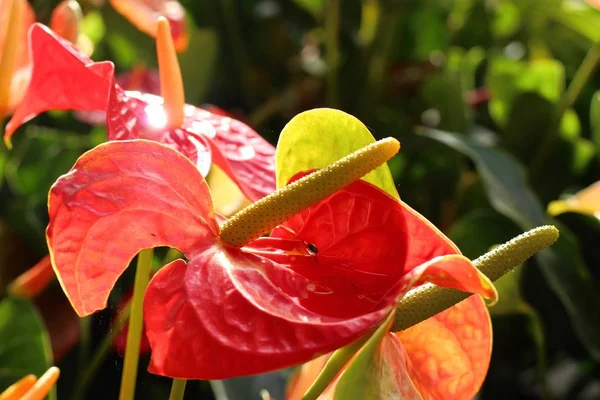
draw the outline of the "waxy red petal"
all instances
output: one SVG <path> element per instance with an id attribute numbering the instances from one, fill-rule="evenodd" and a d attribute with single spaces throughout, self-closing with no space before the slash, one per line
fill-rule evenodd
<path id="1" fill-rule="evenodd" d="M 29 41 L 31 48 L 33 66 L 31 80 L 24 98 L 6 127 L 5 139 L 9 139 L 18 127 L 40 113 L 51 109 L 68 110 L 106 110 L 109 93 L 113 88 L 114 65 L 110 62 L 103 62 L 95 63 L 75 49 L 72 44 L 51 32 L 46 26 L 36 23 L 31 28 Z"/>
<path id="2" fill-rule="evenodd" d="M 179 260 L 161 269 L 152 280 L 146 293 L 144 310 L 148 337 L 152 347 L 151 372 L 172 377 L 192 379 L 221 379 L 233 376 L 253 374 L 286 367 L 306 361 L 319 354 L 325 353 L 355 340 L 383 319 L 391 308 L 378 309 L 352 318 L 327 317 L 306 307 L 303 303 L 315 304 L 311 297 L 317 295 L 310 291 L 310 281 L 283 266 L 279 266 L 265 259 L 246 254 L 236 249 L 225 249 L 214 246 L 190 261 L 190 266 Z"/>
<path id="3" fill-rule="evenodd" d="M 114 66 L 108 62 L 94 63 L 75 49 L 72 45 L 57 36 L 42 25 L 36 24 L 31 31 L 31 44 L 34 54 L 32 83 L 23 102 L 7 126 L 5 138 L 10 138 L 18 126 L 40 113 L 51 109 L 72 110 L 107 111 L 108 140 L 149 139 L 171 146 L 192 160 L 205 177 L 212 163 L 218 165 L 241 189 L 245 196 L 254 201 L 274 191 L 275 183 L 274 147 L 249 127 L 241 122 L 231 118 L 213 114 L 207 111 L 189 105 L 185 105 L 185 119 L 182 127 L 166 128 L 166 115 L 162 106 L 163 99 L 157 96 L 124 90 L 114 83 Z"/>
<path id="4" fill-rule="evenodd" d="M 109 103 L 108 120 L 108 140 L 118 140 L 142 138 L 158 141 L 172 146 L 192 160 L 205 177 L 212 162 L 220 167 L 240 188 L 247 197 L 253 201 L 265 196 L 275 190 L 274 165 L 274 147 L 248 126 L 234 119 L 217 115 L 189 105 L 185 105 L 184 121 L 181 127 L 166 128 L 166 115 L 162 105 L 163 101 L 161 97 L 135 92 L 116 90 Z"/>
<path id="5" fill-rule="evenodd" d="M 62 286 L 78 314 L 83 316 L 105 307 L 107 298 L 117 279 L 135 255 L 142 249 L 159 246 L 172 246 L 186 253 L 205 240 L 214 241 L 218 231 L 208 187 L 193 164 L 185 157 L 165 146 L 152 142 L 139 140 L 108 142 L 83 155 L 77 162 L 69 174 L 62 176 L 51 189 L 49 201 L 50 222 L 47 231 L 48 242 L 54 267 Z"/>
<path id="6" fill-rule="evenodd" d="M 406 250 L 404 271 L 408 271 L 436 257 L 451 254 L 460 254 L 460 251 L 456 245 L 424 217 L 401 200 L 392 199 L 400 204 L 406 225 L 407 232 L 410 242 Z M 311 216 L 308 211 L 304 211 L 285 223 L 279 228 L 273 231 L 270 237 L 295 238 L 302 226 L 302 238 L 307 241 L 320 247 L 317 242 L 324 240 L 329 240 L 326 235 L 321 234 L 321 227 L 317 227 L 312 223 L 311 218 L 321 216 L 317 215 Z M 379 189 L 369 184 L 361 186 L 366 196 L 372 195 L 373 191 Z M 290 179 L 290 183 L 311 172 L 306 170 L 295 175 Z M 345 209 L 341 209 L 336 212 L 343 213 Z M 388 260 L 396 263 L 401 260 Z"/>
<path id="7" fill-rule="evenodd" d="M 479 390 L 485 378 L 491 357 L 492 341 L 491 323 L 488 310 L 480 296 L 472 296 L 462 302 L 443 312 L 404 331 L 395 334 L 408 354 L 410 361 L 407 370 L 424 399 L 449 400 L 472 399 Z"/>

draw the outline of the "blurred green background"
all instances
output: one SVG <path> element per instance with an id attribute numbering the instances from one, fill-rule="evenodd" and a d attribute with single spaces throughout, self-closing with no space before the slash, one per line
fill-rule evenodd
<path id="1" fill-rule="evenodd" d="M 600 179 L 600 75 L 593 73 L 600 57 L 600 12 L 591 1 L 565 0 L 181 0 L 187 11 L 190 43 L 180 59 L 188 104 L 214 104 L 244 121 L 275 145 L 283 125 L 299 112 L 316 107 L 337 107 L 360 118 L 377 137 L 395 136 L 403 147 L 390 164 L 401 197 L 450 236 L 471 259 L 529 228 L 546 223 L 557 224 L 561 230 L 561 241 L 500 281 L 500 303 L 493 309 L 494 347 L 489 373 L 479 399 L 600 399 L 600 223 L 593 215 L 571 212 L 550 218 L 545 211 L 549 202 L 572 194 Z M 80 122 L 71 113 L 51 112 L 35 118 L 14 136 L 14 150 L 0 150 L 0 292 L 16 276 L 47 254 L 44 232 L 47 221 L 46 197 L 51 183 L 70 168 L 80 154 L 106 139 L 104 128 Z M 69 398 L 84 362 L 111 329 L 119 297 L 132 281 L 131 270 L 120 280 L 108 309 L 79 322 L 56 283 L 35 300 L 55 346 L 62 340 L 64 349 L 54 355 L 63 372 L 58 387 L 59 398 Z M 85 15 L 81 28 L 94 45 L 93 60 L 113 60 L 119 73 L 140 65 L 156 68 L 155 43 L 105 3 L 80 0 Z M 279 400 L 288 370 L 262 376 L 215 383 L 189 382 L 185 398 L 260 399 L 259 390 L 265 388 Z M 112 352 L 102 363 L 85 399 L 116 399 L 123 359 Z M 141 361 L 137 397 L 145 399 L 167 399 L 171 381 L 145 373 L 147 358 Z M 47 23 L 57 0 L 32 0 L 39 21 Z"/>

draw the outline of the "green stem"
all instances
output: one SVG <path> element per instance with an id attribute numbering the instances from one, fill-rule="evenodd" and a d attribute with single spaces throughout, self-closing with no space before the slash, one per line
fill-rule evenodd
<path id="1" fill-rule="evenodd" d="M 326 46 L 327 68 L 327 89 L 326 93 L 328 105 L 335 108 L 338 104 L 338 89 L 337 85 L 338 77 L 339 55 L 339 47 L 340 3 L 341 0 L 330 0 L 327 6 L 327 10 L 325 26 L 326 30 Z"/>
<path id="2" fill-rule="evenodd" d="M 151 267 L 153 256 L 153 249 L 147 249 L 140 252 L 138 256 L 132 301 L 130 321 L 128 331 L 123 371 L 119 399 L 122 400 L 133 400 L 134 396 L 137 376 L 140 344 L 143 331 L 143 306 L 144 294 L 150 278 Z"/>
<path id="3" fill-rule="evenodd" d="M 185 389 L 187 381 L 184 379 L 173 379 L 172 386 L 169 398 L 169 400 L 182 400 L 184 397 Z"/>
<path id="4" fill-rule="evenodd" d="M 530 168 L 530 175 L 533 179 L 541 172 L 545 162 L 548 158 L 556 143 L 560 130 L 560 126 L 562 118 L 567 110 L 573 106 L 579 97 L 587 83 L 594 73 L 600 62 L 600 41 L 593 45 L 587 53 L 582 63 L 577 70 L 567 89 L 563 94 L 558 105 L 558 111 L 554 118 L 550 128 L 546 134 L 540 148 L 532 162 Z"/>
<path id="5" fill-rule="evenodd" d="M 92 381 L 105 359 L 112 349 L 113 343 L 115 339 L 127 323 L 131 312 L 131 302 L 128 302 L 124 307 L 117 321 L 96 349 L 82 375 L 76 382 L 70 398 L 73 400 L 77 400 L 86 398 L 87 390 L 89 385 Z"/>

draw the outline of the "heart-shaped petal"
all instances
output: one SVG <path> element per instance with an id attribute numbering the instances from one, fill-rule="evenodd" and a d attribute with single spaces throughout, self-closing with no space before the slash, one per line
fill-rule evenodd
<path id="1" fill-rule="evenodd" d="M 48 243 L 55 271 L 62 286 L 78 314 L 82 316 L 90 314 L 105 307 L 107 298 L 115 282 L 134 256 L 142 249 L 160 246 L 170 246 L 186 252 L 208 238 L 214 241 L 219 229 L 213 212 L 209 189 L 193 164 L 181 154 L 155 142 L 138 140 L 108 142 L 83 155 L 77 162 L 69 174 L 62 176 L 51 188 L 49 200 L 50 222 L 47 231 Z"/>
<path id="2" fill-rule="evenodd" d="M 471 400 L 479 390 L 485 378 L 491 357 L 492 341 L 491 323 L 488 310 L 480 296 L 472 296 L 445 311 L 404 331 L 395 334 L 408 354 L 411 363 L 407 365 L 407 371 L 424 399 L 448 400 L 453 399 Z"/>
<path id="3" fill-rule="evenodd" d="M 21 103 L 6 127 L 5 140 L 9 139 L 18 127 L 40 113 L 51 109 L 68 110 L 105 110 L 110 92 L 114 85 L 113 77 L 114 73 L 114 65 L 110 62 L 103 62 L 95 63 L 81 53 L 69 42 L 59 37 L 44 25 L 36 23 L 30 28 L 29 39 L 32 57 L 32 72 L 30 84 Z"/>

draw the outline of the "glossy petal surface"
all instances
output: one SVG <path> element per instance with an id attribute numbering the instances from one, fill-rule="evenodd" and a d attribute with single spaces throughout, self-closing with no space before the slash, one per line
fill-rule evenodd
<path id="1" fill-rule="evenodd" d="M 218 165 L 240 188 L 246 197 L 254 201 L 272 192 L 275 188 L 275 149 L 251 128 L 239 121 L 188 105 L 185 106 L 185 118 L 182 127 L 166 128 L 166 117 L 160 97 L 135 91 L 125 91 L 114 83 L 114 66 L 108 62 L 95 63 L 80 53 L 69 43 L 58 37 L 42 25 L 36 24 L 32 29 L 30 38 L 34 56 L 32 84 L 24 100 L 7 126 L 5 137 L 10 138 L 16 128 L 39 113 L 52 109 L 70 110 L 107 111 L 108 140 L 147 139 L 157 141 L 175 148 L 193 161 L 204 176 L 208 173 L 211 163 Z"/>
<path id="2" fill-rule="evenodd" d="M 126 90 L 152 94 L 156 95 L 160 95 L 160 83 L 157 71 L 149 69 L 141 65 L 134 67 L 131 71 L 123 72 L 116 76 L 116 83 L 122 88 Z M 93 125 L 105 125 L 106 121 L 106 112 L 98 110 L 93 111 L 82 110 L 84 111 L 75 111 L 74 114 L 78 120 Z"/>
<path id="3" fill-rule="evenodd" d="M 415 385 L 425 399 L 462 399 L 469 400 L 473 398 L 483 383 L 490 362 L 492 341 L 491 324 L 488 311 L 482 299 L 478 296 L 472 296 L 451 308 L 415 326 L 396 334 L 410 358 L 410 364 L 407 369 Z"/>
<path id="4" fill-rule="evenodd" d="M 159 246 L 170 246 L 186 252 L 209 237 L 213 240 L 219 230 L 213 212 L 208 187 L 194 166 L 182 155 L 164 146 L 148 141 L 106 143 L 83 155 L 70 172 L 59 179 L 51 189 L 49 201 L 50 222 L 47 231 L 48 242 L 54 267 L 62 286 L 78 314 L 83 316 L 105 307 L 107 298 L 115 282 L 133 257 L 142 249 Z"/>
<path id="5" fill-rule="evenodd" d="M 75 49 L 69 42 L 57 36 L 43 25 L 35 23 L 31 28 L 29 41 L 32 52 L 32 71 L 31 82 L 21 103 L 6 127 L 5 138 L 10 138 L 16 129 L 21 125 L 38 114 L 52 109 L 67 110 L 105 110 L 109 94 L 114 84 L 113 80 L 114 66 L 111 62 L 103 62 L 95 63 Z"/>
<path id="6" fill-rule="evenodd" d="M 249 127 L 241 122 L 231 118 L 218 115 L 189 105 L 185 106 L 184 124 L 180 127 L 166 128 L 166 117 L 161 97 L 132 91 L 124 92 L 118 88 L 113 93 L 109 102 L 108 123 L 109 140 L 120 140 L 140 138 L 153 140 L 172 146 L 192 160 L 205 177 L 212 163 L 217 165 L 235 182 L 250 200 L 256 200 L 270 193 L 275 189 L 274 174 L 274 148 Z"/>

